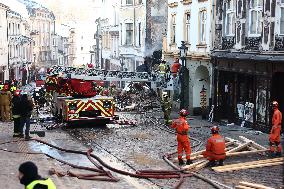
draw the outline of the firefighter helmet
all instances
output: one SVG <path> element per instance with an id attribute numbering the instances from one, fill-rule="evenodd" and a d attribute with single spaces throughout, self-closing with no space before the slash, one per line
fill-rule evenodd
<path id="1" fill-rule="evenodd" d="M 213 126 L 211 129 L 211 133 L 214 134 L 218 133 L 219 131 L 219 127 L 217 126 Z"/>
<path id="2" fill-rule="evenodd" d="M 273 101 L 272 103 L 273 107 L 279 107 L 279 105 L 277 101 Z"/>
<path id="3" fill-rule="evenodd" d="M 108 96 L 109 94 L 109 90 L 105 89 L 103 92 L 103 96 Z"/>
<path id="4" fill-rule="evenodd" d="M 189 113 L 187 110 L 183 109 L 181 111 L 180 109 L 179 115 L 185 117 L 190 114 Z"/>
<path id="5" fill-rule="evenodd" d="M 14 96 L 19 96 L 21 92 L 21 90 L 15 90 L 14 92 Z"/>

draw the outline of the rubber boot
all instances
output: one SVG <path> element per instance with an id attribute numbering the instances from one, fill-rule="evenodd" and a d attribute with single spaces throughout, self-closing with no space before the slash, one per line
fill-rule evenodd
<path id="1" fill-rule="evenodd" d="M 189 165 L 193 163 L 189 158 L 186 162 L 186 165 Z"/>
<path id="2" fill-rule="evenodd" d="M 276 156 L 275 152 L 274 151 L 270 151 L 269 154 L 269 155 L 271 158 L 275 158 Z"/>
<path id="3" fill-rule="evenodd" d="M 178 159 L 180 167 L 182 165 L 184 165 L 184 161 L 182 159 Z"/>
<path id="4" fill-rule="evenodd" d="M 212 161 L 209 161 L 208 165 L 209 167 L 213 167 L 217 165 L 216 164 L 215 160 L 210 160 Z"/>
<path id="5" fill-rule="evenodd" d="M 224 164 L 224 160 L 219 160 L 219 166 L 223 166 Z"/>
<path id="6" fill-rule="evenodd" d="M 281 157 L 281 152 L 276 152 L 275 155 L 275 157 Z"/>

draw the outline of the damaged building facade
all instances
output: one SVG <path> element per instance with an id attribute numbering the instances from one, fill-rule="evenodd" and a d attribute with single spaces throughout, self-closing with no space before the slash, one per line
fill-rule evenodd
<path id="1" fill-rule="evenodd" d="M 205 112 L 209 105 L 209 99 L 211 98 L 212 78 L 212 65 L 210 61 L 210 51 L 212 48 L 212 22 L 213 17 L 212 6 L 213 1 L 195 0 L 185 0 L 181 1 L 173 0 L 168 0 L 168 26 L 166 35 L 164 39 L 163 50 L 163 56 L 169 64 L 173 64 L 175 58 L 180 58 L 180 53 L 181 41 L 184 41 L 186 46 L 188 49 L 186 56 L 186 61 L 185 65 L 189 78 L 185 81 L 189 81 L 184 85 L 188 85 L 188 91 L 184 91 L 183 89 L 176 90 L 175 93 L 186 93 L 186 98 L 188 98 L 188 102 L 186 106 L 188 107 L 190 114 L 199 115 L 204 110 Z M 181 59 L 179 63 L 182 63 Z"/>
<path id="2" fill-rule="evenodd" d="M 162 44 L 163 34 L 167 27 L 167 0 L 122 0 L 121 2 L 119 16 L 120 25 L 119 28 L 120 29 L 119 34 L 119 57 L 121 65 L 123 68 L 123 70 L 134 71 L 137 69 L 136 68 L 144 63 L 144 58 L 152 55 L 154 51 L 161 50 L 162 48 Z"/>
<path id="3" fill-rule="evenodd" d="M 284 4 L 284 0 L 217 0 L 216 8 L 217 14 L 215 30 L 215 42 L 212 57 L 212 62 L 214 66 L 214 79 L 213 83 L 214 87 L 214 101 L 216 119 L 231 123 L 234 122 L 260 130 L 265 132 L 269 131 L 271 123 L 271 101 L 276 100 L 280 103 L 280 111 L 284 112 L 284 91 L 281 84 L 284 80 Z"/>

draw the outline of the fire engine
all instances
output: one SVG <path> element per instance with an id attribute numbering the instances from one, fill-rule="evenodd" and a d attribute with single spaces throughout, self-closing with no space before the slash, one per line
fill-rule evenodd
<path id="1" fill-rule="evenodd" d="M 52 93 L 53 98 L 52 103 L 52 113 L 59 119 L 65 122 L 72 123 L 79 121 L 92 121 L 96 124 L 96 121 L 104 121 L 104 123 L 108 123 L 110 121 L 118 118 L 115 114 L 115 109 L 113 97 L 98 94 L 97 91 L 98 86 L 102 86 L 105 81 L 125 81 L 150 82 L 154 87 L 158 81 L 159 83 L 159 74 L 150 74 L 146 72 L 111 71 L 99 70 L 92 68 L 85 69 L 84 68 L 53 66 L 50 70 L 46 79 L 46 91 Z"/>

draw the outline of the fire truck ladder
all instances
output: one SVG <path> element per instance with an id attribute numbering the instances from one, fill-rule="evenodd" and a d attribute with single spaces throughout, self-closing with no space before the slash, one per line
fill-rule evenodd
<path id="1" fill-rule="evenodd" d="M 90 80 L 112 81 L 122 81 L 143 82 L 151 82 L 151 87 L 154 88 L 162 88 L 167 90 L 168 85 L 172 85 L 172 79 L 168 80 L 170 81 L 165 81 L 165 79 L 161 77 L 159 73 L 136 72 L 124 71 L 114 71 L 102 70 L 91 68 L 80 68 L 72 67 L 54 66 L 51 70 L 49 75 L 59 75 L 63 77 L 75 79 Z"/>

